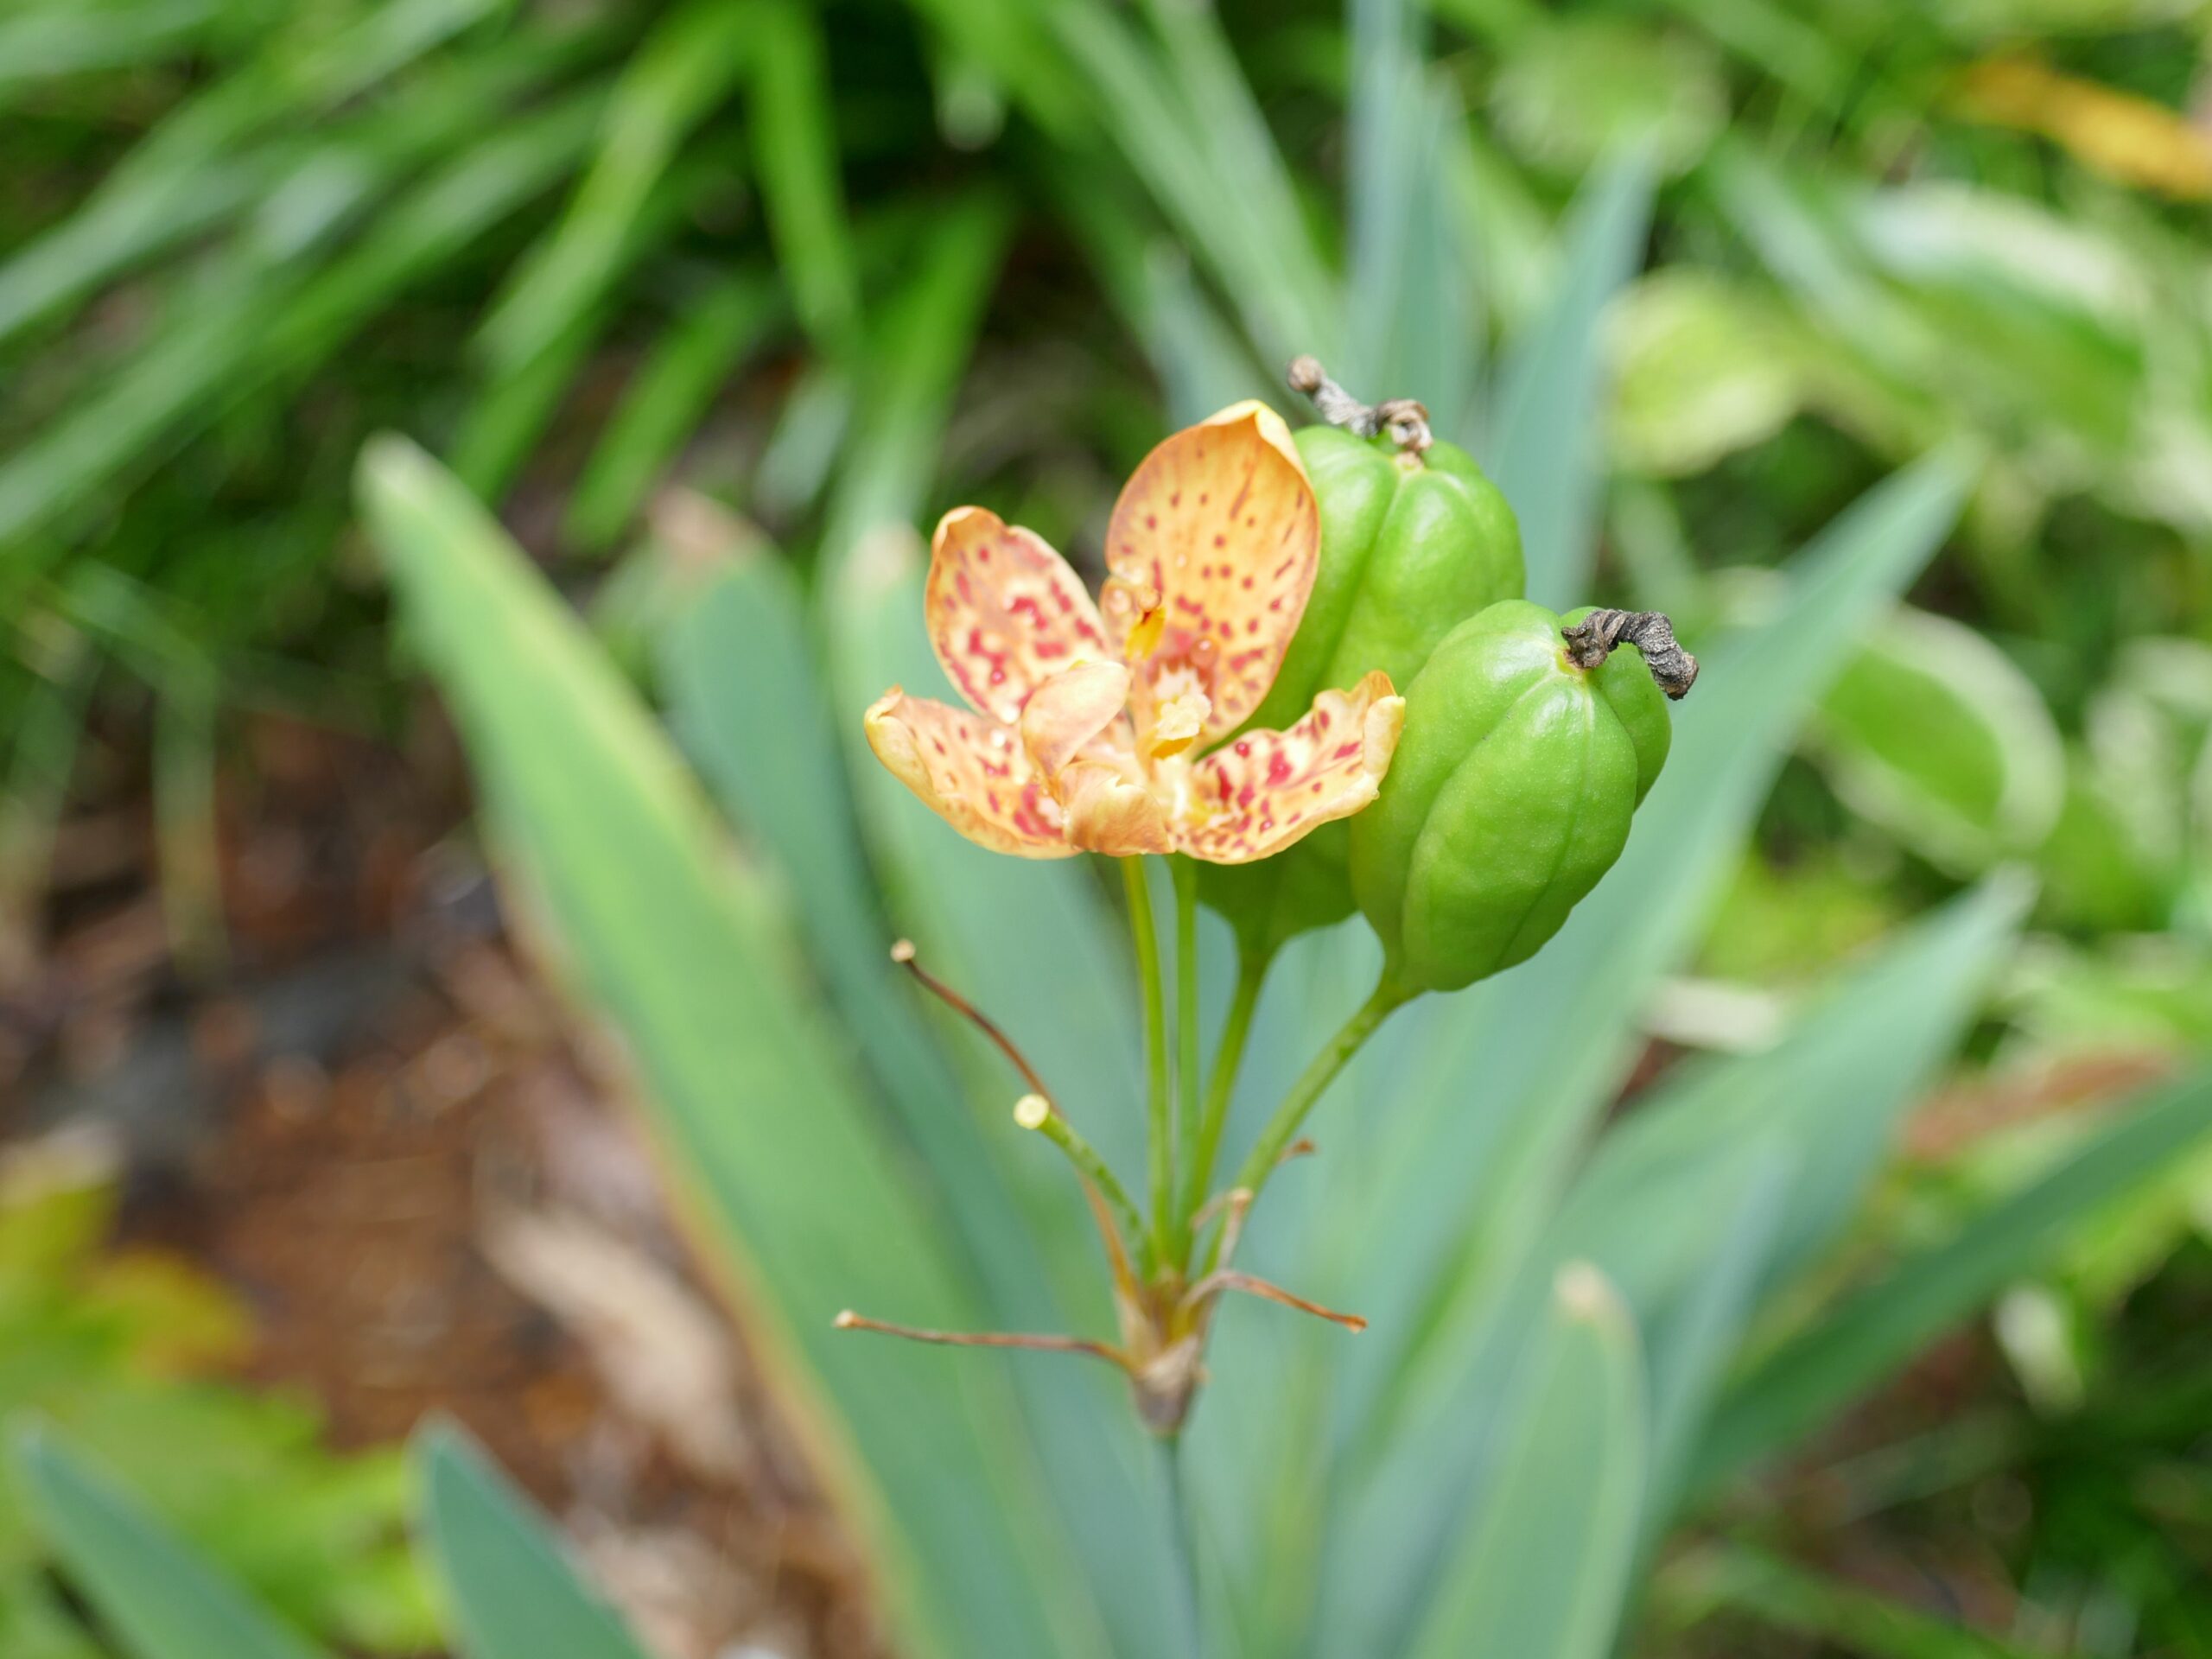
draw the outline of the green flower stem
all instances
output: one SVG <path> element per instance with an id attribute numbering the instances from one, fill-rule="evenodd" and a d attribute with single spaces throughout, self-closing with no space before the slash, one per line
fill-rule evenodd
<path id="1" fill-rule="evenodd" d="M 1197 937 L 1197 869 L 1186 856 L 1169 860 L 1176 903 L 1176 951 L 1178 1070 L 1176 1096 L 1177 1153 L 1186 1186 L 1197 1158 L 1201 1131 L 1200 1082 L 1199 991 Z M 1180 1264 L 1189 1250 L 1191 1205 L 1172 1200 L 1168 1208 L 1172 1224 L 1166 1262 Z"/>
<path id="2" fill-rule="evenodd" d="M 1409 994 L 1398 988 L 1386 974 L 1368 1000 L 1349 1018 L 1297 1079 L 1255 1145 L 1240 1173 L 1236 1185 L 1251 1192 L 1255 1199 L 1309 1112 L 1347 1063 L 1393 1011 L 1408 999 Z"/>
<path id="3" fill-rule="evenodd" d="M 1204 1659 L 1206 1647 L 1200 1569 L 1192 1509 L 1184 1467 L 1180 1431 L 1161 1442 L 1166 1468 L 1166 1499 L 1177 1559 L 1192 1659 Z"/>
<path id="4" fill-rule="evenodd" d="M 1194 1147 L 1186 1160 L 1180 1210 L 1184 1219 L 1185 1249 L 1192 1220 L 1206 1201 L 1254 1014 L 1273 958 L 1273 952 L 1245 952 L 1240 946 L 1238 979 L 1224 1024 L 1201 1114 Z"/>
<path id="5" fill-rule="evenodd" d="M 1016 1103 L 1015 1118 L 1020 1126 L 1039 1132 L 1065 1154 L 1081 1178 L 1088 1181 L 1104 1199 L 1131 1249 L 1141 1249 L 1147 1232 L 1140 1212 L 1126 1190 L 1103 1158 L 1074 1126 L 1042 1096 L 1032 1094 Z"/>
<path id="6" fill-rule="evenodd" d="M 1154 1211 L 1153 1250 L 1157 1260 L 1166 1260 L 1173 1198 L 1173 1131 L 1165 1004 L 1156 925 L 1142 857 L 1132 856 L 1121 859 L 1143 1001 L 1147 1068 L 1149 1186 Z"/>

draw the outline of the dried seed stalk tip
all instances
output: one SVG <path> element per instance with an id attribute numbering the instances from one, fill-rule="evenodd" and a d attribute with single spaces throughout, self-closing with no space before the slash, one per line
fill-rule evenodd
<path id="1" fill-rule="evenodd" d="M 1603 609 L 1592 612 L 1580 624 L 1560 630 L 1571 662 L 1587 671 L 1599 666 L 1623 640 L 1637 646 L 1656 683 L 1670 700 L 1680 700 L 1690 690 L 1699 673 L 1697 660 L 1676 643 L 1669 619 L 1664 613 Z"/>
<path id="2" fill-rule="evenodd" d="M 1083 1354 L 1104 1360 L 1128 1373 L 1131 1366 L 1121 1351 L 1106 1344 L 1075 1337 L 1049 1334 L 947 1332 L 874 1319 L 845 1309 L 832 1321 L 836 1329 L 861 1331 L 932 1344 Z"/>
<path id="3" fill-rule="evenodd" d="M 1414 398 L 1390 399 L 1374 406 L 1363 404 L 1331 378 L 1315 357 L 1302 354 L 1291 362 L 1286 377 L 1291 388 L 1309 398 L 1324 421 L 1365 438 L 1387 435 L 1398 448 L 1418 461 L 1433 442 L 1425 406 Z"/>
<path id="4" fill-rule="evenodd" d="M 1050 1092 L 1036 1070 L 1004 1031 L 966 999 L 921 966 L 912 940 L 901 939 L 893 944 L 890 953 L 893 962 L 905 968 L 917 982 L 976 1027 L 997 1047 L 1020 1074 L 1031 1091 L 1051 1099 Z"/>

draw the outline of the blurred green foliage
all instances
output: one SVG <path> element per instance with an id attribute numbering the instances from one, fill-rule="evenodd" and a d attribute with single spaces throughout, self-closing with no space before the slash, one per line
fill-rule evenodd
<path id="1" fill-rule="evenodd" d="M 405 1473 L 392 1453 L 335 1456 L 321 1446 L 321 1423 L 311 1408 L 217 1381 L 212 1374 L 238 1361 L 250 1336 L 246 1312 L 219 1283 L 174 1256 L 105 1249 L 117 1198 L 111 1174 L 86 1145 L 54 1140 L 16 1149 L 0 1167 L 0 1421 L 54 1426 L 95 1456 L 129 1471 L 150 1506 L 298 1624 L 367 1652 L 416 1650 L 435 1630 L 425 1588 L 403 1541 Z M 31 1497 L 16 1475 L 0 1473 L 0 1649 L 19 1659 L 89 1659 L 102 1649 L 57 1591 Z"/>
<path id="2" fill-rule="evenodd" d="M 1679 894 L 1628 919 L 1632 972 L 1570 935 L 1548 987 L 1621 1038 L 1653 991 L 1728 990 L 1667 1030 L 1752 1060 L 1675 1086 L 1759 1104 L 1788 1091 L 1756 1062 L 1838 968 L 2000 867 L 2035 873 L 2028 943 L 2000 952 L 1994 899 L 1949 924 L 2003 970 L 1952 1011 L 1998 1091 L 2086 1056 L 2177 1065 L 2212 1033 L 2212 305 L 2205 279 L 2212 143 L 2192 120 L 2208 26 L 2180 0 L 1618 0 L 1108 6 L 1100 0 L 20 0 L 0 18 L 1 904 L 24 926 L 85 746 L 149 745 L 172 938 L 187 965 L 218 960 L 212 783 L 242 709 L 375 728 L 399 718 L 380 580 L 352 537 L 351 467 L 372 431 L 408 431 L 505 517 L 674 723 L 773 880 L 752 903 L 798 906 L 802 954 L 836 1014 L 872 1034 L 851 1112 L 885 1108 L 963 1219 L 946 1283 L 1024 1243 L 1047 1204 L 964 1110 L 975 1077 L 874 976 L 886 914 L 983 974 L 1000 940 L 960 918 L 1006 899 L 1003 880 L 911 836 L 871 777 L 849 791 L 836 746 L 861 700 L 910 667 L 906 526 L 972 498 L 1080 546 L 1122 471 L 1171 419 L 1275 386 L 1272 365 L 1310 349 L 1363 395 L 1417 394 L 1508 488 L 1529 541 L 1535 597 L 1666 607 L 1694 638 L 1761 639 L 1771 676 L 1815 590 L 1786 557 L 1891 467 L 1940 449 L 1967 480 L 1958 534 L 1928 480 L 1864 541 L 1945 546 L 1923 575 L 1901 554 L 1772 714 L 1745 702 L 1719 804 L 1677 822 Z M 1945 1318 L 2003 1292 L 1998 1334 L 2028 1402 L 1953 1487 L 2010 1466 L 2037 1485 L 2037 1535 L 2012 1548 L 2026 1652 L 2189 1652 L 2212 1618 L 2185 1568 L 2212 1484 L 2176 1431 L 2206 1363 L 2168 1366 L 2175 1416 L 2127 1411 L 2146 1363 L 2121 1309 L 2174 1260 L 2201 1277 L 2211 1181 L 2202 1154 L 2151 1173 L 2040 1262 L 1976 1277 Z M 1484 1164 L 1485 1228 L 1394 1257 L 1346 1250 L 1349 1295 L 1432 1270 L 1391 1312 L 1429 1334 L 1397 1383 L 1314 1370 L 1306 1418 L 1253 1426 L 1302 1446 L 1354 1398 L 1415 1421 L 1459 1364 L 1445 1339 L 1508 1275 L 1500 1240 L 1557 1198 L 1619 1056 L 1598 1053 L 1547 1139 L 1507 1111 L 1420 1148 Z M 1784 1326 L 1839 1284 L 2018 1211 L 2121 1131 L 2094 1109 L 2006 1119 L 1891 1178 L 1835 1262 L 1764 1316 Z M 1691 1557 L 1654 1615 L 1731 1609 L 1869 1653 L 1964 1651 L 1762 1554 Z M 1080 883 L 1027 892 L 1062 959 L 998 1005 L 1063 1021 L 1046 1060 L 1111 1080 L 1131 1035 L 1096 991 L 1124 970 Z M 1726 1332 L 1770 1289 L 1713 1281 L 1630 1303 Z M 309 1624 L 335 1618 L 223 1533 L 217 1489 L 194 1535 Z M 206 1470 L 83 1436 L 162 1505 L 185 1501 Z M 1732 1145 L 1725 1219 L 1752 1256 L 1773 1175 Z M 2112 1436 L 2139 1453 L 2145 1499 L 2078 1476 Z M 740 714 L 766 705 L 815 747 L 747 747 Z M 1157 1569 L 1083 1540 L 1105 1598 Z M 1013 1313 L 1052 1300 L 1004 1270 L 974 1295 Z M 1480 1002 L 1470 1029 L 1497 1039 L 1534 988 Z M 773 616 L 779 671 L 728 681 Z M 1229 1614 L 1260 1649 L 1290 1614 L 1240 1605 Z M 1400 1078 L 1455 1077 L 1433 1033 Z M 2063 1628 L 2035 1618 L 2077 1601 L 2121 1609 Z M 418 499 L 417 545 L 460 531 Z M 1242 1566 L 1308 1560 L 1279 1537 Z M 742 518 L 659 490 L 680 477 Z"/>

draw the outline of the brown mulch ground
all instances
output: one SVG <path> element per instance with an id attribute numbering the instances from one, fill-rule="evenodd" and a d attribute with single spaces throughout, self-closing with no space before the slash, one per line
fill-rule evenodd
<path id="1" fill-rule="evenodd" d="M 264 721 L 231 769 L 222 800 L 222 962 L 188 975 L 171 953 L 142 792 L 118 778 L 115 804 L 88 807 L 65 823 L 41 912 L 19 924 L 0 1001 L 0 1138 L 91 1116 L 119 1132 L 129 1155 L 129 1238 L 177 1249 L 236 1288 L 253 1313 L 257 1334 L 244 1380 L 306 1390 L 321 1402 L 337 1445 L 385 1443 L 435 1413 L 458 1419 L 566 1526 L 658 1651 L 680 1659 L 747 1649 L 789 1659 L 861 1659 L 879 1653 L 856 1562 L 781 1434 L 734 1329 L 711 1301 L 668 1221 L 643 1148 L 580 1059 L 566 1014 L 518 962 L 501 930 L 494 893 L 466 842 L 461 772 L 443 731 L 426 727 L 404 753 L 297 726 Z"/>

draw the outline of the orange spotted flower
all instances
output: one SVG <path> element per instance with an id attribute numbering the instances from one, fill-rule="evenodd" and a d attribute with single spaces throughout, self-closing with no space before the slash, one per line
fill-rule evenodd
<path id="1" fill-rule="evenodd" d="M 1178 852 L 1215 863 L 1246 863 L 1284 849 L 1321 823 L 1355 813 L 1374 798 L 1397 743 L 1404 703 L 1379 671 L 1346 691 L 1325 690 L 1287 731 L 1251 730 L 1224 742 L 1265 698 L 1301 618 L 1319 567 L 1318 502 L 1286 424 L 1263 404 L 1247 401 L 1169 437 L 1152 450 L 1124 487 L 1109 524 L 1103 603 L 1096 606 L 1065 560 L 1040 537 L 979 507 L 957 508 L 937 526 L 925 602 L 935 654 L 970 709 L 888 691 L 865 716 L 870 746 L 885 766 L 964 836 L 988 849 L 1032 858 Z"/>

